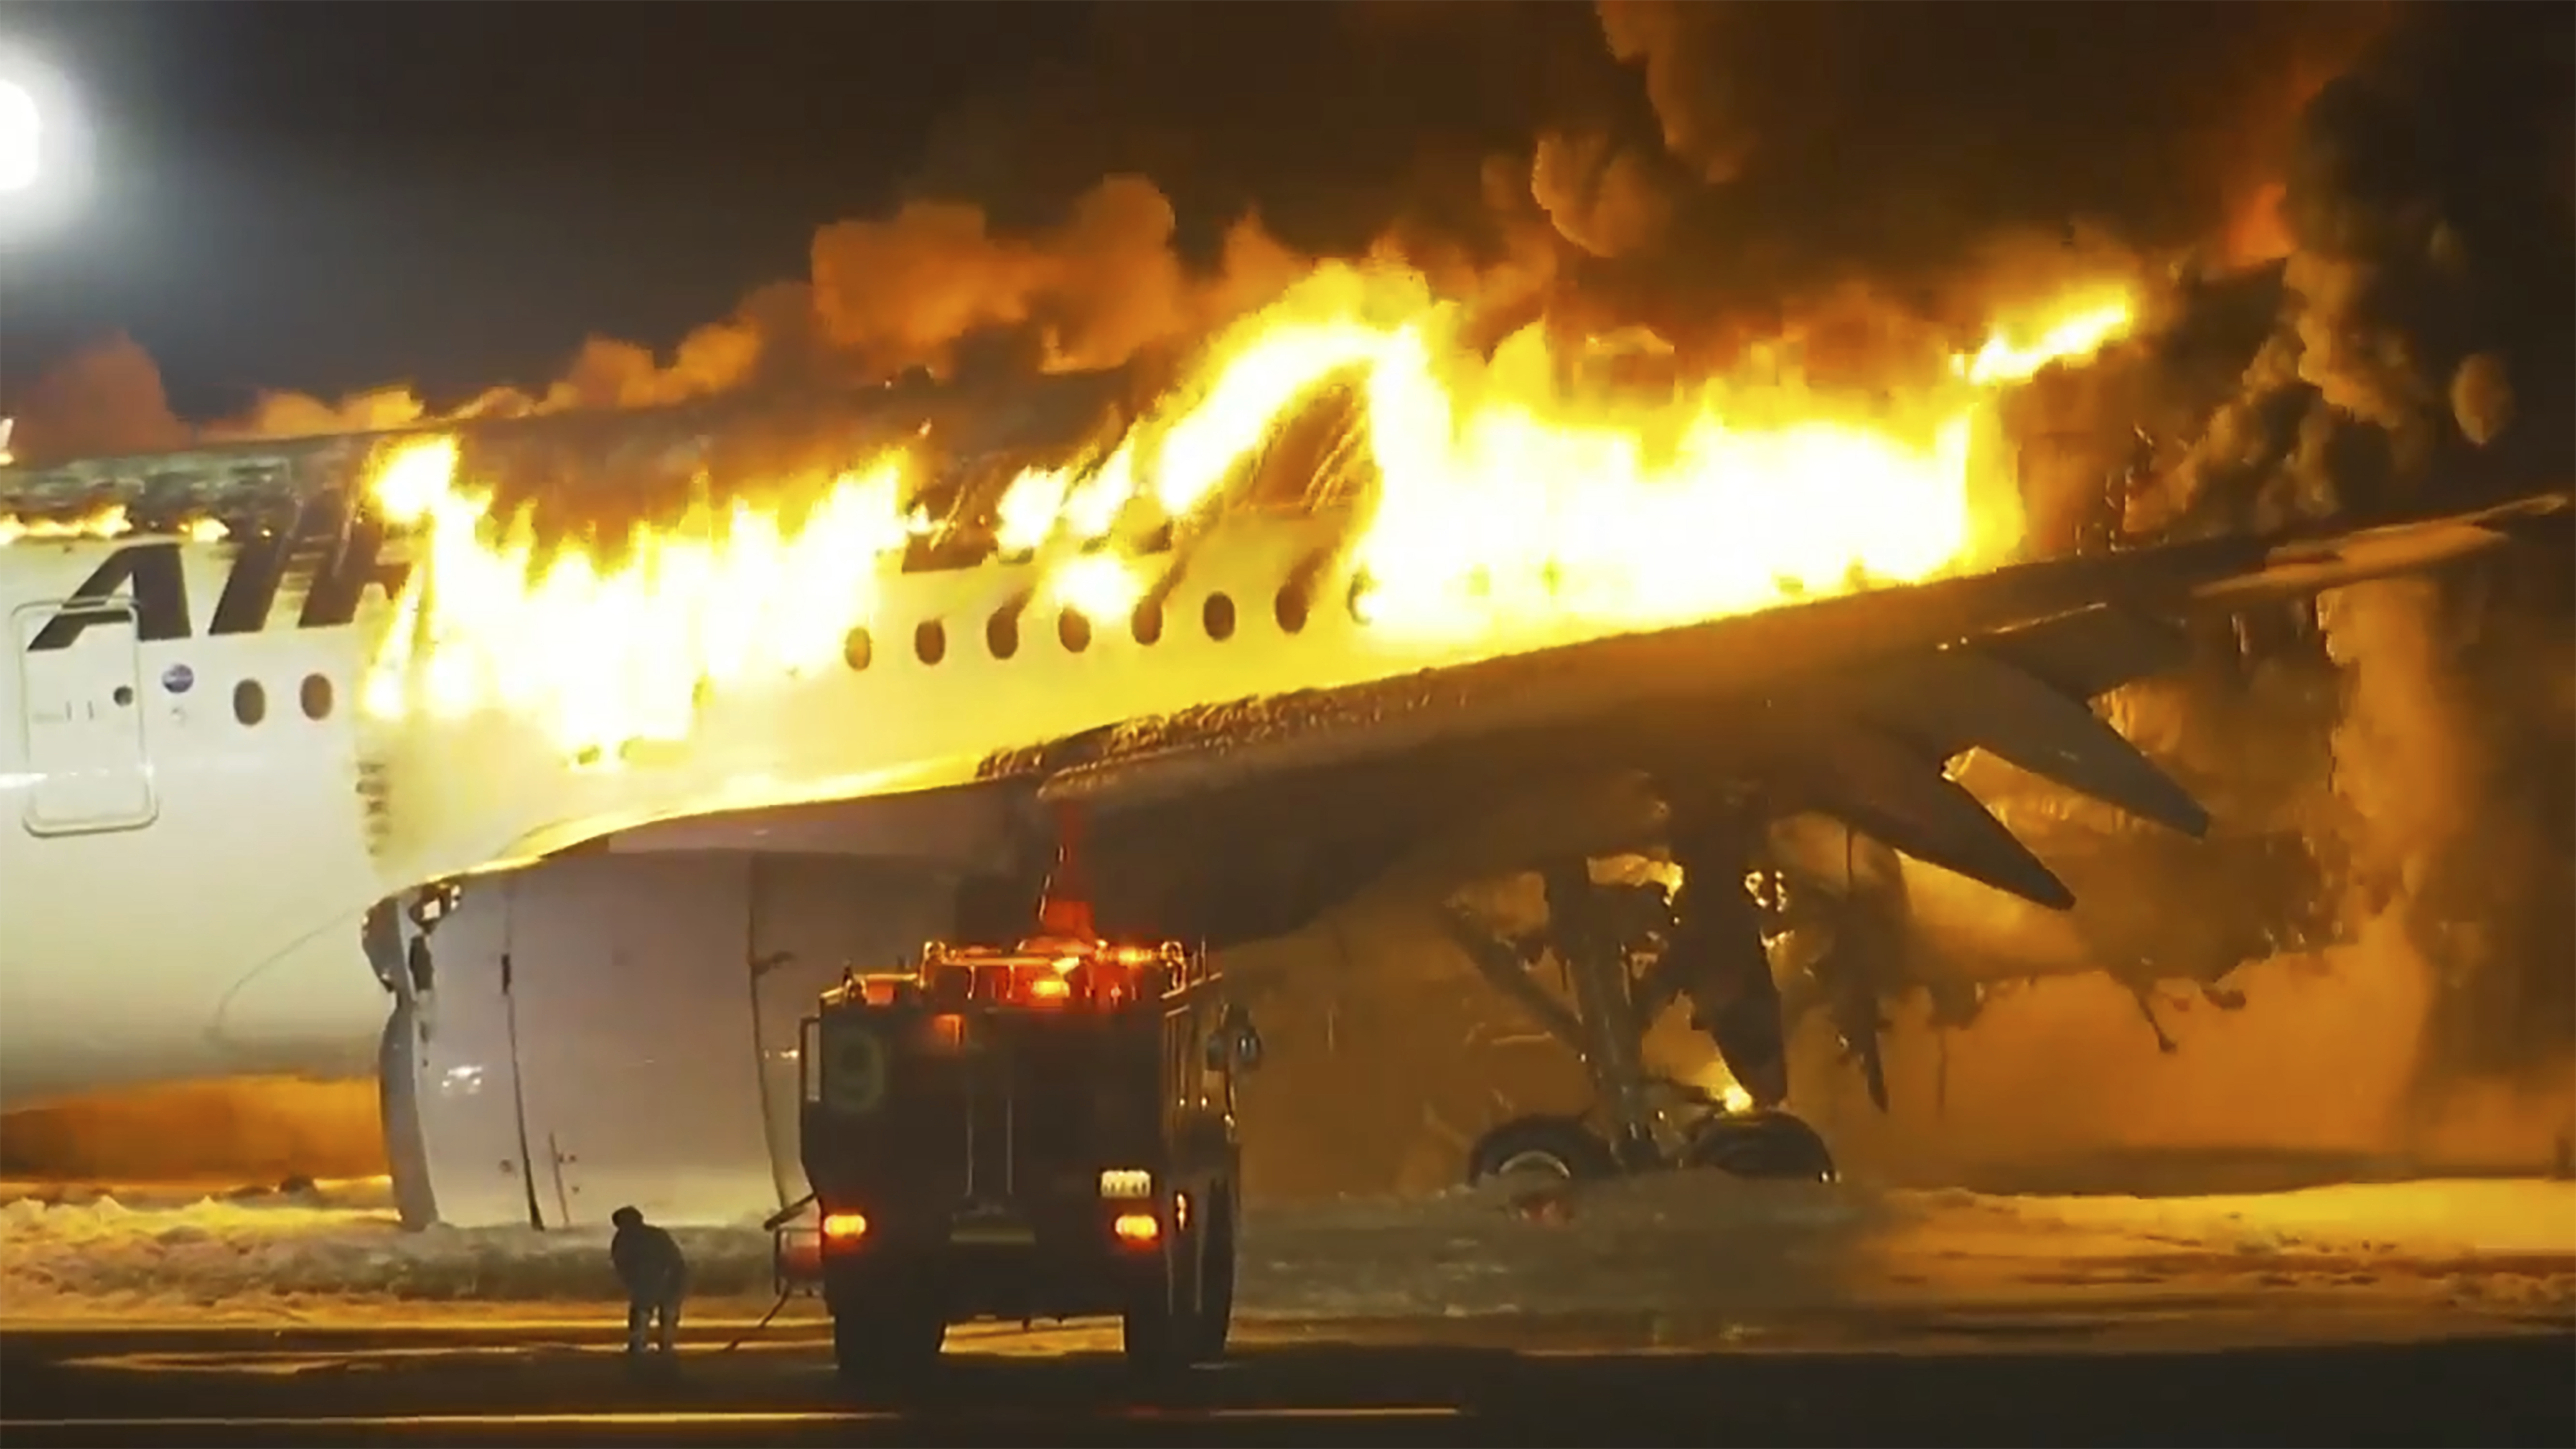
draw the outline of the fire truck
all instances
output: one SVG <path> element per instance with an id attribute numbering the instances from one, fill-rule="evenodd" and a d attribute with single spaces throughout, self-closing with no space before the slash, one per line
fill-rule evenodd
<path id="1" fill-rule="evenodd" d="M 1240 1157 L 1233 1109 L 1237 1076 L 1258 1064 L 1259 1040 L 1243 1013 L 1225 1004 L 1206 954 L 1171 943 L 1146 947 L 1042 936 L 1005 949 L 929 943 L 912 969 L 845 976 L 801 1025 L 801 1154 L 815 1213 L 779 1236 L 781 1284 L 820 1292 L 832 1316 L 837 1367 L 851 1383 L 897 1383 L 933 1365 L 951 1323 L 1118 1315 L 1128 1361 L 1144 1370 L 1179 1367 L 1220 1357 L 1229 1334 L 1235 1281 Z"/>

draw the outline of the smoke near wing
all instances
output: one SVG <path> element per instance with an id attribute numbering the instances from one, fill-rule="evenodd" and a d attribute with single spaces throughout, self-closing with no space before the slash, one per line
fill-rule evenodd
<path id="1" fill-rule="evenodd" d="M 2268 233 L 2287 252 L 2272 263 L 2224 275 L 2187 266 L 2176 276 L 2164 328 L 2116 369 L 2032 401 L 2066 404 L 2059 422 L 2103 442 L 2134 426 L 2155 461 L 2125 498 L 2125 526 L 2139 538 L 2234 530 L 2448 503 L 2576 475 L 2575 218 L 2569 203 L 2571 25 L 2556 8 L 2431 6 L 2398 11 L 2340 74 L 2311 91 L 2286 138 L 2277 184 L 2243 193 L 2275 216 L 2235 215 L 2209 260 L 2242 259 L 2246 237 Z M 2397 580 L 2342 590 L 2288 616 L 2244 619 L 2198 678 L 2138 690 L 2120 704 L 2132 735 L 2173 741 L 2221 792 L 2278 798 L 2285 770 L 2309 779 L 2295 813 L 2338 882 L 2359 947 L 2344 969 L 2381 978 L 2365 991 L 2430 1003 L 2421 1021 L 2385 1021 L 2347 1050 L 2413 1066 L 2401 1113 L 2418 1129 L 2467 1103 L 2564 1130 L 2576 1033 L 2576 926 L 2565 906 L 2576 872 L 2569 803 L 2576 795 L 2576 618 L 2569 560 L 2539 550 L 2444 577 Z M 2102 475 L 2098 455 L 2032 504 L 2035 515 L 2079 513 Z M 2331 723 L 2319 780 L 2298 769 L 2323 688 Z"/>

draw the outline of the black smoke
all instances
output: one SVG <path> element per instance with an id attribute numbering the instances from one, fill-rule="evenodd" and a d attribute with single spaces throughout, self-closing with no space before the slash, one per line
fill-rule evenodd
<path id="1" fill-rule="evenodd" d="M 1514 318 L 1547 311 L 1578 332 L 1646 322 L 1710 365 L 1819 311 L 1843 319 L 1862 292 L 1874 341 L 1892 312 L 1965 330 L 1983 322 L 1998 287 L 2039 286 L 2068 237 L 2086 256 L 2158 254 L 2210 231 L 2266 177 L 2249 159 L 2380 12 L 2370 5 L 2096 3 L 2072 9 L 1959 3 L 1773 4 L 1607 0 L 1599 6 L 1442 0 L 1101 6 L 1063 57 L 950 105 L 888 212 L 822 225 L 803 274 L 750 285 L 739 308 L 683 338 L 589 340 L 572 358 L 510 360 L 483 395 L 415 399 L 380 390 L 349 405 L 276 397 L 235 424 L 259 433 L 398 421 L 406 411 L 645 405 L 782 380 L 871 376 L 987 355 L 1021 366 L 1099 366 L 1188 343 L 1295 275 L 1302 257 L 1393 251 Z M 45 418 L 29 410 L 21 450 L 47 453 Z M 164 432 L 166 411 L 132 433 Z"/>
<path id="2" fill-rule="evenodd" d="M 2107 442 L 2126 426 L 2148 424 L 2160 466 L 2127 501 L 2127 527 L 2141 539 L 2457 506 L 2576 480 L 2576 216 L 2569 194 L 2576 26 L 2556 7 L 2429 6 L 2396 11 L 2381 34 L 2303 107 L 2280 161 L 2279 215 L 2290 250 L 2279 262 L 2226 277 L 2184 267 L 2163 300 L 2169 321 L 2109 391 L 2131 406 L 2088 421 Z M 2444 573 L 2345 589 L 2283 614 L 2241 620 L 2204 674 L 2134 700 L 2144 732 L 2188 735 L 2192 717 L 2228 719 L 2226 738 L 2197 741 L 2198 767 L 2255 794 L 2312 725 L 2316 688 L 2331 701 L 2330 761 L 2305 814 L 2313 848 L 2343 886 L 2343 907 L 2377 967 L 2420 974 L 2431 1004 L 2416 1041 L 2372 1048 L 2411 1052 L 2428 1114 L 2459 1083 L 2541 1083 L 2562 1103 L 2576 1044 L 2576 826 L 2576 570 L 2559 544 Z"/>

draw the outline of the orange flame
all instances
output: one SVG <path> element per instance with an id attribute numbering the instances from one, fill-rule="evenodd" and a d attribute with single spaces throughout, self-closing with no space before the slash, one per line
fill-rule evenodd
<path id="1" fill-rule="evenodd" d="M 1365 634 L 1510 652 L 1522 639 L 1664 626 L 1990 563 L 2019 540 L 2009 498 L 1970 455 L 1998 392 L 2053 362 L 2087 358 L 2126 332 L 2134 310 L 2124 288 L 2067 296 L 2002 326 L 1927 388 L 1866 402 L 1827 396 L 1798 381 L 1708 382 L 1645 399 L 1595 379 L 1533 325 L 1484 358 L 1461 340 L 1468 313 L 1404 267 L 1330 263 L 1219 335 L 1183 383 L 1100 454 L 1028 470 L 1010 482 L 997 507 L 1001 547 L 1034 552 L 1042 595 L 1098 619 L 1129 610 L 1154 576 L 1142 542 L 1169 521 L 1207 522 L 1242 471 L 1325 387 L 1347 384 L 1364 405 L 1366 482 L 1348 549 Z M 458 476 L 458 444 L 435 434 L 388 451 L 369 483 L 385 513 L 420 530 L 420 559 L 377 648 L 362 698 L 375 718 L 507 711 L 539 726 L 574 757 L 611 759 L 632 741 L 685 741 L 705 695 L 834 665 L 850 628 L 869 622 L 897 557 L 926 524 L 905 490 L 918 468 L 904 449 L 861 460 L 809 490 L 821 498 L 793 527 L 768 508 L 703 500 L 674 522 L 634 526 L 615 555 L 574 545 L 540 551 L 530 516 L 495 517 L 492 492 Z"/>

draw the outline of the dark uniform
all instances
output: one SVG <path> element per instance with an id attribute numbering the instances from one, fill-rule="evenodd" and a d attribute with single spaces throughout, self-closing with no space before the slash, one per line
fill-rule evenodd
<path id="1" fill-rule="evenodd" d="M 615 1232 L 610 1248 L 611 1261 L 629 1299 L 627 1353 L 639 1357 L 645 1350 L 647 1327 L 653 1326 L 655 1346 L 661 1353 L 670 1353 L 687 1281 L 687 1262 L 675 1240 L 666 1230 L 647 1224 L 639 1210 L 626 1205 L 612 1215 Z"/>

